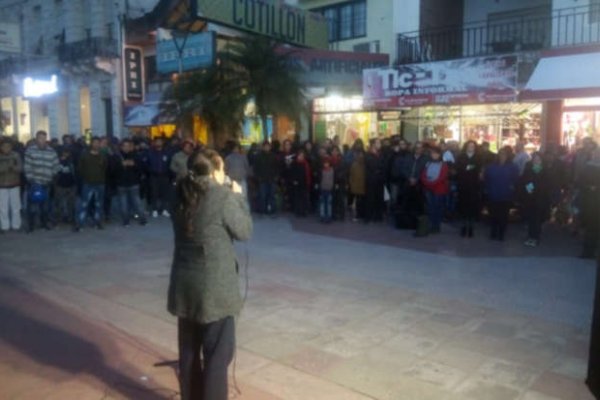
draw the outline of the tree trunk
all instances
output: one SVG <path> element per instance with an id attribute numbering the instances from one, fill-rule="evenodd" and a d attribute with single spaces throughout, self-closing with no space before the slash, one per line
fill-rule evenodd
<path id="1" fill-rule="evenodd" d="M 268 120 L 268 116 L 266 115 L 261 115 L 262 125 L 262 131 L 263 141 L 267 141 L 269 139 L 268 134 L 268 128 L 267 124 Z"/>

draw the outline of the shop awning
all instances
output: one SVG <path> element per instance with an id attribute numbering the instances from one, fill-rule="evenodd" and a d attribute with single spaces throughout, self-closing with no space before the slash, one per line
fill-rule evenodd
<path id="1" fill-rule="evenodd" d="M 548 100 L 600 96 L 600 52 L 589 53 L 560 55 L 560 53 L 541 58 L 526 86 L 520 95 L 520 100 Z"/>

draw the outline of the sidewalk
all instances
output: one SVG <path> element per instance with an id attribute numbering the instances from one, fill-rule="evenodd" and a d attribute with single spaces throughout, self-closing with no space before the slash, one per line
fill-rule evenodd
<path id="1" fill-rule="evenodd" d="M 595 264 L 571 257 L 575 247 L 557 240 L 551 249 L 553 256 L 525 252 L 506 256 L 500 250 L 487 255 L 474 252 L 463 255 L 452 253 L 462 239 L 451 233 L 421 240 L 383 226 L 321 226 L 318 222 L 257 219 L 253 241 L 238 248 L 243 271 L 249 274 L 248 299 L 238 323 L 238 351 L 236 375 L 244 400 L 592 400 L 584 384 L 589 342 L 589 328 Z M 169 221 L 159 218 L 146 227 L 108 227 L 103 231 L 87 230 L 78 236 L 64 229 L 30 235 L 6 235 L 0 238 L 0 357 L 0 399 L 167 399 L 176 394 L 177 383 L 171 367 L 154 367 L 155 362 L 176 359 L 176 321 L 164 310 L 172 247 Z M 485 244 L 483 236 L 463 245 L 461 252 Z M 416 248 L 416 244 L 438 241 L 439 250 Z M 392 237 L 395 243 L 374 243 L 384 237 Z M 369 232 L 361 237 L 349 237 L 361 232 Z"/>

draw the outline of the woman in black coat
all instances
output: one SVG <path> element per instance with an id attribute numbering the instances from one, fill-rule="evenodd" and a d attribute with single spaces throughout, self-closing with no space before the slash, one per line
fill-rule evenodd
<path id="1" fill-rule="evenodd" d="M 455 165 L 458 196 L 458 211 L 463 220 L 463 225 L 461 229 L 461 237 L 473 237 L 474 233 L 474 224 L 479 214 L 481 202 L 482 174 L 482 163 L 476 152 L 477 146 L 474 141 L 469 141 L 464 145 L 462 153 L 458 157 Z"/>
<path id="2" fill-rule="evenodd" d="M 525 242 L 525 246 L 534 247 L 538 246 L 541 238 L 542 227 L 544 223 L 550 216 L 551 200 L 551 177 L 548 170 L 544 164 L 541 153 L 536 153 L 532 157 L 532 159 L 526 166 L 520 182 L 520 188 L 523 208 L 528 226 L 528 238 Z"/>

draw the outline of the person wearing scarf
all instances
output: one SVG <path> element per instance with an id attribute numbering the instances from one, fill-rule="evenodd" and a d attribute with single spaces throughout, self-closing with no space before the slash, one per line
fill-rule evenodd
<path id="1" fill-rule="evenodd" d="M 449 170 L 447 164 L 443 162 L 441 156 L 442 154 L 440 148 L 434 147 L 430 151 L 430 155 L 431 159 L 427 163 L 421 175 L 421 182 L 424 188 L 425 192 L 427 208 L 427 213 L 430 225 L 430 233 L 440 233 L 446 197 L 449 192 Z"/>

